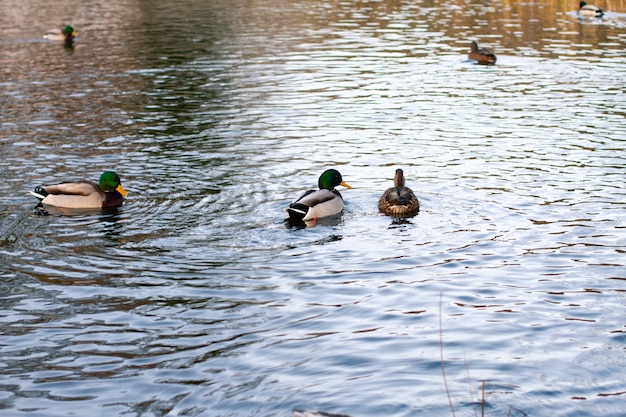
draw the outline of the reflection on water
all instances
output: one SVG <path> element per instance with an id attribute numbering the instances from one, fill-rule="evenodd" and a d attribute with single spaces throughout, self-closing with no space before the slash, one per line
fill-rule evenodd
<path id="1" fill-rule="evenodd" d="M 624 74 L 626 5 L 622 0 L 598 4 L 608 11 L 602 20 L 578 20 L 576 3 L 502 1 L 485 5 L 462 2 L 404 1 L 196 1 L 157 4 L 130 0 L 45 3 L 9 0 L 2 3 L 0 160 L 1 359 L 0 406 L 12 415 L 98 415 L 289 416 L 294 409 L 317 409 L 357 416 L 451 415 L 441 375 L 439 340 L 442 330 L 446 374 L 454 408 L 458 414 L 472 415 L 484 380 L 487 415 L 622 415 L 624 393 L 624 223 Z M 39 184 L 96 176 L 108 168 L 120 172 L 130 197 L 116 212 L 36 212 L 29 191 Z M 295 195 L 329 167 L 339 168 L 351 186 L 342 216 L 312 225 L 290 225 L 284 210 Z M 421 204 L 420 215 L 403 221 L 379 214 L 376 202 L 400 166 Z M 70 22 L 80 34 L 72 52 L 41 38 L 46 29 Z M 495 50 L 499 60 L 493 68 L 475 65 L 467 59 L 471 39 Z"/>

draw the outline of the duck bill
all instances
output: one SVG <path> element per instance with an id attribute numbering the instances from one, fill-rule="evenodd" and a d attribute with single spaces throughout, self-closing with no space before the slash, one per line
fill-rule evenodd
<path id="1" fill-rule="evenodd" d="M 124 189 L 120 183 L 116 189 L 119 193 L 125 197 L 127 197 L 127 193 Z"/>
<path id="2" fill-rule="evenodd" d="M 353 188 L 348 184 L 346 182 L 342 181 L 339 185 L 341 185 L 349 189 Z"/>

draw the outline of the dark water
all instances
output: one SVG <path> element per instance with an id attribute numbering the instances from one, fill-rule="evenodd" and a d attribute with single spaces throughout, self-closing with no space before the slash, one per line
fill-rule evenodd
<path id="1" fill-rule="evenodd" d="M 290 416 L 294 409 L 317 409 L 355 416 L 452 416 L 441 372 L 440 331 L 448 385 L 456 416 L 474 416 L 484 380 L 487 416 L 622 416 L 626 397 L 626 275 L 625 146 L 626 142 L 626 4 L 622 1 L 597 4 L 609 10 L 603 21 L 578 21 L 575 2 L 497 2 L 489 4 L 421 1 L 181 1 L 42 2 L 9 0 L 0 4 L 0 150 L 0 408 L 3 416 Z M 105 168 L 117 170 L 130 197 L 116 213 L 89 212 L 37 214 L 28 191 L 41 184 L 80 178 L 96 179 Z M 288 227 L 283 209 L 327 167 L 337 168 L 354 188 L 343 192 L 347 204 L 342 216 L 306 229 Z M 399 222 L 377 213 L 376 200 L 391 183 L 395 167 L 402 167 L 422 206 L 418 217 Z M 499 59 L 495 67 L 477 66 L 466 59 L 471 38 L 495 49 Z M 74 49 L 42 40 L 44 31 L 70 22 L 80 34 Z"/>

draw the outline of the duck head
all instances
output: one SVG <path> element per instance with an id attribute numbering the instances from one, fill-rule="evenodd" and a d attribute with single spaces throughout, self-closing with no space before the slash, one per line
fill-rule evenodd
<path id="1" fill-rule="evenodd" d="M 108 192 L 117 191 L 126 198 L 127 193 L 121 185 L 121 181 L 119 175 L 114 172 L 110 171 L 105 171 L 101 176 L 99 180 L 99 186 L 103 192 Z"/>
<path id="2" fill-rule="evenodd" d="M 347 188 L 353 188 L 343 181 L 341 174 L 337 170 L 333 169 L 328 169 L 321 174 L 318 181 L 318 185 L 320 189 L 324 189 L 333 190 L 336 186 L 341 185 Z"/>

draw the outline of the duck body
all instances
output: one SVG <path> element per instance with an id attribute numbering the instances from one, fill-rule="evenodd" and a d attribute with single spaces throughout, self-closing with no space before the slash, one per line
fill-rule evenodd
<path id="1" fill-rule="evenodd" d="M 379 199 L 378 207 L 380 211 L 389 216 L 402 217 L 410 217 L 416 215 L 419 211 L 419 201 L 411 189 L 405 186 L 405 179 L 402 169 L 396 169 L 394 180 L 394 187 L 388 188 Z"/>
<path id="2" fill-rule="evenodd" d="M 106 171 L 101 175 L 99 183 L 88 181 L 66 182 L 54 185 L 40 186 L 35 188 L 35 192 L 30 193 L 39 199 L 41 204 L 62 208 L 85 209 L 97 209 L 118 207 L 122 205 L 124 198 L 128 195 L 121 185 L 119 176 L 115 173 L 110 171 Z"/>
<path id="3" fill-rule="evenodd" d="M 589 17 L 601 18 L 605 15 L 603 11 L 600 7 L 593 5 L 589 5 L 584 1 L 580 1 L 578 15 L 582 17 Z"/>
<path id="4" fill-rule="evenodd" d="M 470 60 L 471 59 L 477 61 L 478 64 L 487 65 L 494 65 L 497 60 L 496 56 L 489 48 L 479 47 L 476 41 L 472 41 L 471 46 L 471 50 L 468 56 Z"/>
<path id="5" fill-rule="evenodd" d="M 51 29 L 46 32 L 43 37 L 48 40 L 53 41 L 59 42 L 63 41 L 68 44 L 72 44 L 77 34 L 71 26 L 67 25 L 62 29 Z"/>
<path id="6" fill-rule="evenodd" d="M 286 210 L 289 215 L 290 219 L 304 221 L 314 220 L 338 214 L 343 210 L 344 204 L 343 198 L 339 191 L 335 190 L 336 186 L 341 185 L 347 188 L 352 188 L 348 184 L 344 182 L 341 175 L 337 170 L 330 169 L 325 171 L 319 178 L 318 183 L 319 190 L 309 190 L 304 192 L 299 198 L 292 202 Z"/>

